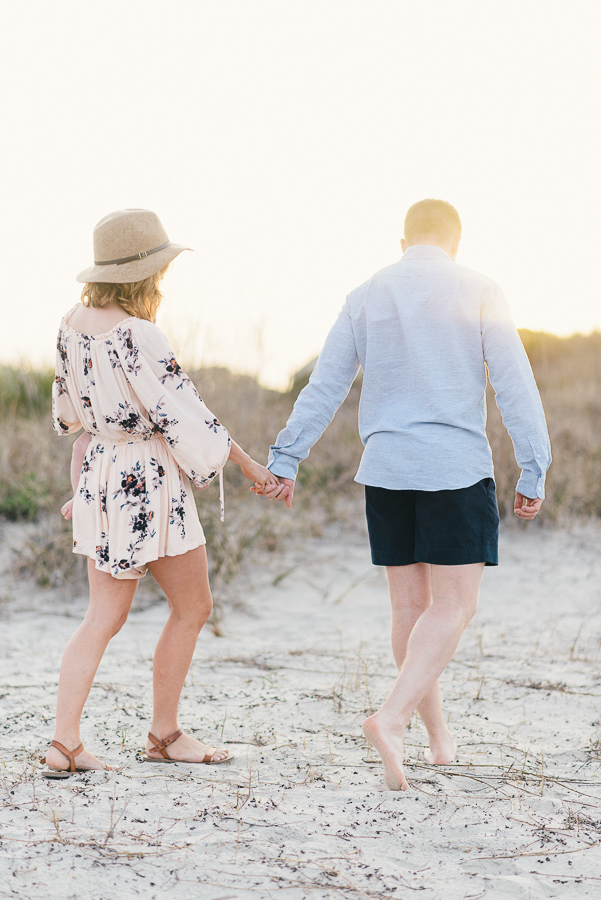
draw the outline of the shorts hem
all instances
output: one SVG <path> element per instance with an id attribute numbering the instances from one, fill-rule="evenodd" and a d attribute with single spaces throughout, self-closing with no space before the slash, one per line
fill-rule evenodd
<path id="1" fill-rule="evenodd" d="M 420 560 L 404 558 L 400 560 L 398 554 L 393 551 L 388 552 L 384 551 L 377 552 L 371 551 L 372 564 L 378 566 L 405 566 L 414 564 Z"/>
<path id="2" fill-rule="evenodd" d="M 123 570 L 116 576 L 110 571 L 110 567 L 99 567 L 95 552 L 91 553 L 79 546 L 73 548 L 71 552 L 85 556 L 94 562 L 96 570 L 110 575 L 118 580 L 131 579 L 140 579 L 144 577 L 147 571 L 148 564 L 165 557 L 171 558 L 183 555 L 190 551 L 206 545 L 206 540 L 203 534 L 203 540 L 197 541 L 192 541 L 188 544 L 181 546 L 176 552 L 154 555 L 140 562 L 136 565 Z"/>
<path id="3" fill-rule="evenodd" d="M 436 565 L 443 565 L 448 566 L 481 563 L 494 566 L 498 565 L 498 548 L 488 546 L 473 548 L 464 548 L 455 550 L 433 549 L 425 553 L 420 554 L 420 561 Z"/>
<path id="4" fill-rule="evenodd" d="M 459 550 L 431 550 L 427 552 L 416 554 L 416 558 L 399 557 L 399 554 L 394 551 L 371 551 L 372 563 L 377 566 L 405 566 L 417 563 L 423 563 L 446 566 L 463 565 L 482 563 L 486 566 L 498 566 L 498 552 L 497 548 L 489 547 L 472 548 Z"/>

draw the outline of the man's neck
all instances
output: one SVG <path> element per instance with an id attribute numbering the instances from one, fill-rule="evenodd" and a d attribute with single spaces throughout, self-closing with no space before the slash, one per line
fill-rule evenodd
<path id="1" fill-rule="evenodd" d="M 424 235 L 419 238 L 413 239 L 409 242 L 403 238 L 400 242 L 404 253 L 409 247 L 416 246 L 434 246 L 440 248 L 450 256 L 454 261 L 458 251 L 459 239 L 443 240 L 437 236 L 433 235 Z"/>

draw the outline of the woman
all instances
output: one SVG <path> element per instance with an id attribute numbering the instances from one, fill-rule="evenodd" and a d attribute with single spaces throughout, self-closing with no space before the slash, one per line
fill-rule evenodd
<path id="1" fill-rule="evenodd" d="M 85 429 L 74 448 L 72 474 L 75 494 L 73 504 L 73 550 L 87 556 L 90 596 L 87 616 L 66 647 L 60 671 L 55 737 L 47 754 L 47 777 L 65 777 L 75 771 L 110 768 L 82 746 L 79 730 L 81 714 L 105 648 L 127 619 L 139 579 L 148 569 L 168 598 L 169 616 L 156 647 L 153 670 L 154 703 L 152 724 L 146 747 L 148 760 L 220 763 L 230 758 L 228 751 L 212 748 L 179 731 L 177 720 L 179 698 L 200 630 L 211 612 L 212 602 L 208 580 L 205 540 L 189 485 L 203 490 L 222 469 L 229 457 L 260 490 L 273 490 L 278 480 L 245 453 L 208 409 L 179 365 L 154 320 L 161 297 L 158 286 L 169 264 L 185 247 L 170 242 L 156 214 L 146 210 L 121 210 L 101 219 L 94 232 L 95 264 L 77 277 L 83 283 L 82 302 L 65 316 L 59 330 L 53 402 L 54 428 L 63 435 Z"/>

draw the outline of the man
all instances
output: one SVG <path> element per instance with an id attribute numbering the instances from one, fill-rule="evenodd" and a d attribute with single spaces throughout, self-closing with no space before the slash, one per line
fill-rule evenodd
<path id="1" fill-rule="evenodd" d="M 282 484 L 269 494 L 291 505 L 297 468 L 333 418 L 361 366 L 364 374 L 359 421 L 360 435 L 365 447 L 356 480 L 365 485 L 367 521 L 373 564 L 386 566 L 392 607 L 392 645 L 399 672 L 391 693 L 381 708 L 363 723 L 364 734 L 381 756 L 386 784 L 391 791 L 408 788 L 403 769 L 403 734 L 416 708 L 425 723 L 429 739 L 426 761 L 445 765 L 455 758 L 456 745 L 443 716 L 438 678 L 453 656 L 465 628 L 475 613 L 484 565 L 497 565 L 498 519 L 491 451 L 485 434 L 487 369 L 522 472 L 516 490 L 515 515 L 524 520 L 534 519 L 543 503 L 545 474 L 551 459 L 545 419 L 532 371 L 502 293 L 493 281 L 455 263 L 462 227 L 457 211 L 447 202 L 426 199 L 410 207 L 405 220 L 402 260 L 380 271 L 350 294 L 328 337 L 310 381 L 299 396 L 287 424 L 270 450 L 269 467 Z"/>

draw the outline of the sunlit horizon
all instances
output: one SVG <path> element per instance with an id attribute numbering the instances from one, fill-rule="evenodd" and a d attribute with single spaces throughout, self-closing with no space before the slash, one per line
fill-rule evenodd
<path id="1" fill-rule="evenodd" d="M 458 262 L 493 278 L 503 289 L 518 327 L 565 336 L 601 330 L 601 294 L 597 269 L 601 232 L 598 208 L 601 146 L 594 91 L 601 74 L 598 50 L 601 9 L 581 0 L 571 3 L 507 0 L 501 17 L 496 6 L 473 0 L 426 0 L 418 5 L 398 0 L 289 0 L 172 2 L 167 29 L 159 0 L 106 0 L 101 18 L 94 6 L 60 0 L 31 16 L 27 7 L 13 5 L 5 11 L 6 46 L 0 64 L 5 82 L 3 166 L 5 177 L 0 234 L 3 257 L 4 328 L 0 332 L 0 363 L 52 364 L 59 319 L 80 299 L 75 275 L 92 262 L 92 230 L 98 220 L 116 208 L 143 207 L 157 211 L 171 239 L 195 249 L 178 257 L 165 282 L 165 301 L 157 319 L 186 365 L 222 365 L 257 376 L 265 384 L 280 388 L 318 352 L 348 293 L 380 269 L 400 259 L 404 212 L 415 201 L 435 196 L 457 207 L 464 227 Z"/>
<path id="2" fill-rule="evenodd" d="M 238 366 L 232 359 L 223 361 L 217 355 L 214 359 L 208 354 L 199 354 L 197 347 L 190 349 L 191 342 L 189 337 L 177 336 L 177 329 L 170 328 L 168 324 L 162 328 L 171 339 L 171 344 L 183 368 L 191 372 L 195 372 L 213 368 L 225 369 L 237 376 L 246 376 L 255 380 L 264 388 L 282 393 L 288 392 L 294 384 L 295 377 L 317 360 L 320 351 L 308 357 L 304 362 L 287 372 L 283 371 L 280 379 L 265 380 L 260 368 L 251 366 Z M 54 368 L 54 353 L 49 353 L 47 362 L 22 357 L 13 359 L 9 357 L 0 360 L 0 368 L 5 367 L 24 372 L 48 372 Z M 562 334 L 545 330 L 523 327 L 518 329 L 522 334 L 526 332 L 555 339 L 568 341 L 573 338 L 593 338 L 597 335 L 601 335 L 601 328 L 594 328 L 587 332 L 578 331 Z M 162 324 L 159 318 L 158 325 Z"/>

